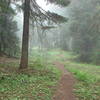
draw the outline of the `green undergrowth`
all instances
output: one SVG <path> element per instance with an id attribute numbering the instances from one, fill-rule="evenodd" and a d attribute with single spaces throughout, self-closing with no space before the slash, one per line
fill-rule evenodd
<path id="1" fill-rule="evenodd" d="M 53 95 L 56 88 L 56 85 L 59 79 L 60 75 L 60 71 L 58 69 L 54 68 L 54 66 L 46 61 L 45 62 L 45 57 L 44 57 L 40 55 L 35 54 L 34 57 L 30 57 L 29 66 L 30 66 L 29 69 L 21 71 L 18 71 L 18 64 L 13 63 L 5 64 L 1 64 L 0 67 L 0 100 L 51 100 L 52 95 Z"/>
<path id="2" fill-rule="evenodd" d="M 58 81 L 61 74 L 59 70 L 54 67 L 53 63 L 56 61 L 60 62 L 64 64 L 66 69 L 70 72 L 72 72 L 76 80 L 76 83 L 74 87 L 74 91 L 77 98 L 77 100 L 100 100 L 100 66 L 97 66 L 95 65 L 76 62 L 74 60 L 77 56 L 70 52 L 66 52 L 61 50 L 57 50 L 43 51 L 33 50 L 35 51 L 30 54 L 29 65 L 30 66 L 28 70 L 25 70 L 21 72 L 18 71 L 18 64 L 16 63 L 10 63 L 0 64 L 0 100 L 52 100 L 51 98 L 56 88 L 56 85 Z"/>
<path id="3" fill-rule="evenodd" d="M 77 80 L 75 88 L 75 92 L 77 97 L 78 97 L 78 100 L 99 100 L 100 98 L 100 67 L 86 64 L 78 64 L 76 63 L 66 62 L 65 67 L 71 72 L 72 72 Z"/>
<path id="4" fill-rule="evenodd" d="M 72 72 L 76 80 L 76 83 L 74 89 L 75 94 L 77 98 L 77 100 L 100 100 L 100 66 L 92 65 L 93 64 L 88 64 L 76 62 L 75 61 L 74 59 L 78 56 L 70 52 L 58 51 L 51 51 L 52 52 L 49 52 L 50 57 L 51 55 L 51 59 L 52 57 L 54 62 L 54 60 L 57 61 L 55 60 L 59 61 L 64 64 L 66 69 L 70 72 Z"/>

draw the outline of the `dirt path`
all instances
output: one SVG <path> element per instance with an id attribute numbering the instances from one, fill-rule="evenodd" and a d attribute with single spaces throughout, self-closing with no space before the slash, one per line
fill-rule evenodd
<path id="1" fill-rule="evenodd" d="M 9 63 L 19 62 L 19 60 L 15 58 L 9 58 L 6 56 L 2 56 L 4 57 L 0 57 L 0 64 L 4 64 Z"/>
<path id="2" fill-rule="evenodd" d="M 76 100 L 74 95 L 73 92 L 73 86 L 75 82 L 75 80 L 71 74 L 71 73 L 68 72 L 64 67 L 64 65 L 59 62 L 55 62 L 53 63 L 57 66 L 56 67 L 60 69 L 62 73 L 61 80 L 60 78 L 57 90 L 54 95 L 52 99 L 53 100 Z"/>

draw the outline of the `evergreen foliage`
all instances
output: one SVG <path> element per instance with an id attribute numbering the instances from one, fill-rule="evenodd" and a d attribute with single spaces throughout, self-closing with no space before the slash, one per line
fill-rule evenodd
<path id="1" fill-rule="evenodd" d="M 93 62 L 97 64 L 99 63 L 100 57 L 99 58 L 100 54 L 100 26 L 100 20 L 99 22 L 100 18 L 100 10 L 99 8 L 100 4 L 99 0 L 93 1 L 95 0 L 87 0 L 87 2 L 83 0 L 81 1 L 77 0 L 77 2 L 78 4 L 72 7 L 71 11 L 71 13 L 72 11 L 71 16 L 73 19 L 71 22 L 70 28 L 71 32 L 71 36 L 73 37 L 73 51 L 77 53 L 79 55 L 78 59 L 83 62 L 89 62 L 87 63 Z"/>
<path id="2" fill-rule="evenodd" d="M 3 53 L 9 56 L 17 56 L 17 55 L 19 51 L 19 41 L 17 35 L 16 37 L 16 33 L 18 29 L 17 30 L 17 25 L 16 21 L 13 20 L 15 13 L 13 9 L 11 7 L 9 2 L 5 0 L 1 0 L 0 3 L 0 51 L 1 55 Z"/>

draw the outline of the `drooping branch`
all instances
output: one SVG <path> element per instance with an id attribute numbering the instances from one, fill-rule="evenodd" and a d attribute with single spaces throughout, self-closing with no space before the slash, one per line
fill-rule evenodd
<path id="1" fill-rule="evenodd" d="M 37 4 L 35 0 L 31 0 L 31 13 L 33 17 L 37 17 L 42 20 L 50 20 L 56 23 L 57 23 L 61 22 L 59 23 L 63 22 L 62 23 L 67 21 L 68 20 L 64 17 L 55 13 L 53 13 L 49 11 L 48 12 L 43 9 Z"/>
<path id="2" fill-rule="evenodd" d="M 47 30 L 52 29 L 57 27 L 54 26 L 44 26 L 40 28 L 43 30 Z"/>
<path id="3" fill-rule="evenodd" d="M 44 0 L 47 1 L 49 3 L 53 3 L 57 5 L 64 6 L 68 6 L 69 5 L 71 1 L 69 0 Z"/>
<path id="4" fill-rule="evenodd" d="M 52 21 L 52 22 L 57 24 L 67 22 L 67 18 L 64 17 L 55 13 L 49 12 L 51 11 L 46 11 L 39 6 L 36 1 L 37 0 L 30 0 L 31 4 L 30 2 L 30 18 L 34 20 L 32 21 L 36 21 L 37 23 L 36 19 L 37 20 L 41 22 L 46 21 Z M 46 2 L 55 3 L 59 4 L 63 6 L 65 4 L 69 5 L 68 4 L 71 2 L 68 0 L 45 0 Z M 19 1 L 23 2 L 22 3 L 22 8 L 24 11 L 23 7 L 24 9 L 24 2 L 23 1 L 25 0 L 11 0 L 13 3 Z"/>
<path id="5" fill-rule="evenodd" d="M 44 25 L 45 22 L 48 22 L 50 25 L 50 23 L 54 24 L 58 24 L 58 25 L 62 23 L 67 22 L 68 19 L 58 14 L 48 11 L 46 11 L 39 6 L 36 1 L 37 0 L 31 0 L 30 9 L 30 16 L 31 20 L 32 20 L 37 23 L 42 27 L 46 27 Z"/>

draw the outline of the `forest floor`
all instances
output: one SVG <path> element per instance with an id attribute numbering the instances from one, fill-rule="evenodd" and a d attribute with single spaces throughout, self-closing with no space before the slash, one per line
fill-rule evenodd
<path id="1" fill-rule="evenodd" d="M 78 100 L 100 100 L 100 66 L 92 65 L 93 64 L 88 64 L 77 62 L 74 60 L 77 56 L 72 53 L 59 50 L 55 50 L 44 52 L 40 52 L 36 50 L 30 56 L 29 64 L 29 68 L 28 69 L 21 72 L 18 70 L 19 64 L 19 60 L 14 58 L 10 58 L 3 56 L 5 57 L 0 57 L 0 100 L 75 100 L 76 97 L 77 99 Z"/>
<path id="2" fill-rule="evenodd" d="M 61 72 L 56 68 L 54 68 L 54 65 L 50 63 L 48 65 L 45 58 L 46 57 L 41 56 L 41 55 L 38 51 L 37 55 L 35 52 L 34 56 L 34 58 L 32 54 L 32 58 L 30 58 L 29 64 L 29 68 L 27 70 L 19 71 L 18 66 L 19 68 L 19 60 L 14 58 L 9 58 L 6 56 L 0 57 L 0 100 L 51 100 L 52 94 L 53 96 L 55 89 L 56 91 L 56 85 L 61 75 Z"/>
<path id="3" fill-rule="evenodd" d="M 5 56 L 0 57 L 0 64 L 10 63 L 19 61 L 15 58 L 10 58 L 4 55 Z"/>
<path id="4" fill-rule="evenodd" d="M 57 51 L 53 50 L 49 52 L 49 56 L 50 54 L 51 56 L 52 61 L 50 62 L 54 62 L 54 61 L 59 63 L 60 61 L 60 64 L 57 64 L 56 62 L 57 67 L 58 65 L 63 66 L 64 66 L 64 70 L 66 69 L 69 73 L 70 71 L 73 77 L 74 75 L 75 80 L 75 83 L 73 89 L 74 89 L 73 92 L 75 96 L 76 100 L 100 100 L 100 66 L 95 65 L 91 64 L 83 63 L 76 61 L 77 55 L 74 54 L 70 52 L 61 51 Z M 59 84 L 58 86 L 60 86 Z M 71 93 L 72 95 L 72 92 Z"/>

